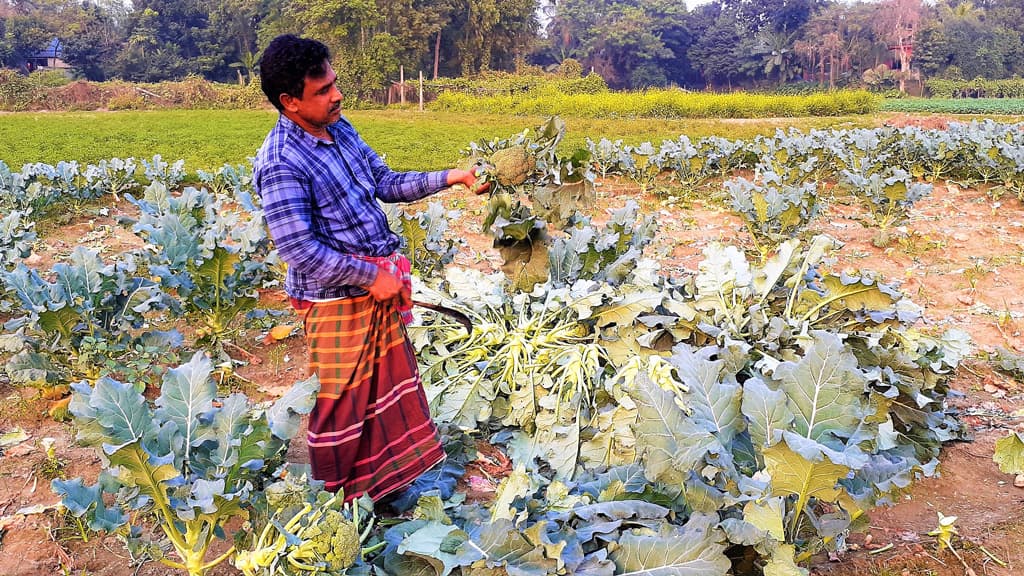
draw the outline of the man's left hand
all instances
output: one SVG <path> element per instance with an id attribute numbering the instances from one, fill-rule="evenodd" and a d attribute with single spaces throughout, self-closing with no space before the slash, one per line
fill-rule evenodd
<path id="1" fill-rule="evenodd" d="M 477 182 L 477 176 L 471 171 L 453 169 L 448 172 L 447 181 L 447 186 L 452 186 L 458 184 L 462 184 L 478 195 L 486 193 L 490 187 L 490 183 L 486 182 L 477 188 L 475 187 Z"/>

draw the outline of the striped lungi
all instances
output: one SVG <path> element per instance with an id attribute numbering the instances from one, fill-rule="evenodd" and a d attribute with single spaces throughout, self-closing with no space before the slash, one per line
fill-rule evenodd
<path id="1" fill-rule="evenodd" d="M 422 473 L 445 458 L 420 380 L 413 349 L 406 335 L 405 327 L 393 302 L 381 303 L 366 295 L 325 302 L 293 302 L 303 312 L 311 372 L 318 374 L 321 388 L 309 420 L 308 441 L 313 478 L 326 482 L 326 490 L 344 489 L 346 502 L 367 493 L 374 500 L 408 485 Z"/>

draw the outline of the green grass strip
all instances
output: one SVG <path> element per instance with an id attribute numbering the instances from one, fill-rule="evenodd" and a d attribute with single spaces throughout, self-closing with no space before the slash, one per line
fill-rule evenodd
<path id="1" fill-rule="evenodd" d="M 17 169 L 27 162 L 56 163 L 61 160 L 91 163 L 114 157 L 150 158 L 159 153 L 167 162 L 183 158 L 188 171 L 215 169 L 227 163 L 243 163 L 254 154 L 278 117 L 275 111 L 217 110 L 167 110 L 161 111 L 77 112 L 28 112 L 0 114 L 0 160 Z M 460 153 L 471 141 L 508 137 L 544 123 L 544 116 L 511 116 L 503 114 L 456 113 L 407 110 L 345 111 L 368 143 L 384 156 L 395 170 L 430 170 L 450 167 L 460 159 Z M 799 129 L 873 127 L 885 121 L 880 115 L 860 115 L 847 117 L 817 117 L 780 120 L 724 119 L 665 120 L 653 119 L 567 119 L 568 131 L 561 148 L 568 151 L 583 146 L 588 136 L 596 141 L 603 137 L 634 145 L 649 141 L 656 145 L 685 133 L 693 139 L 713 135 L 746 140 L 758 134 L 771 135 L 778 128 L 795 127 Z"/>

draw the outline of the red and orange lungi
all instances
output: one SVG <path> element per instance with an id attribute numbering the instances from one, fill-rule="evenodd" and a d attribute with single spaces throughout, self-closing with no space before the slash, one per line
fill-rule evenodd
<path id="1" fill-rule="evenodd" d="M 324 302 L 292 301 L 303 314 L 311 372 L 318 374 L 321 388 L 310 417 L 307 437 L 313 477 L 326 483 L 325 488 L 331 491 L 344 490 L 346 501 L 366 494 L 375 500 L 406 486 L 445 457 L 420 380 L 413 348 L 407 337 L 398 304 L 409 304 L 409 293 L 396 301 L 381 303 L 366 295 Z M 408 265 L 406 260 L 402 271 L 407 281 Z"/>

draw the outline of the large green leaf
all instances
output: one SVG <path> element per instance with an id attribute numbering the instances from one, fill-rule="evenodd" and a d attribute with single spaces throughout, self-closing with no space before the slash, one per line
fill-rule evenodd
<path id="1" fill-rule="evenodd" d="M 636 389 L 630 393 L 636 403 L 638 416 L 634 429 L 637 440 L 637 451 L 645 466 L 648 480 L 680 485 L 701 462 L 710 447 L 716 443 L 716 439 L 699 426 L 676 404 L 674 394 L 659 388 L 645 373 L 636 377 Z"/>
<path id="2" fill-rule="evenodd" d="M 234 273 L 235 267 L 240 262 L 238 254 L 230 252 L 223 247 L 218 246 L 213 252 L 212 256 L 206 259 L 201 263 L 193 277 L 196 282 L 205 284 L 214 288 L 225 288 L 227 285 L 227 279 Z"/>
<path id="3" fill-rule="evenodd" d="M 808 571 L 798 566 L 795 561 L 796 547 L 791 544 L 779 544 L 772 552 L 767 563 L 764 567 L 764 576 L 806 576 Z"/>
<path id="4" fill-rule="evenodd" d="M 1024 434 L 1017 432 L 1011 432 L 1010 434 L 996 441 L 993 459 L 998 465 L 1002 472 L 1012 474 L 1024 474 Z"/>
<path id="5" fill-rule="evenodd" d="M 167 503 L 167 491 L 171 486 L 171 481 L 180 477 L 179 473 L 172 464 L 173 457 L 158 458 L 148 453 L 142 446 L 140 441 L 135 441 L 121 447 L 109 455 L 110 465 L 119 467 L 118 480 L 122 485 L 138 487 L 141 493 L 150 497 L 159 503 Z M 165 522 L 171 522 L 174 518 L 165 518 Z M 173 484 L 180 483 L 176 480 Z"/>
<path id="6" fill-rule="evenodd" d="M 97 251 L 92 250 L 79 246 L 71 253 L 70 264 L 57 264 L 53 268 L 57 278 L 57 284 L 61 286 L 69 300 L 73 299 L 75 296 L 89 300 L 102 295 L 103 273 L 104 265 Z"/>
<path id="7" fill-rule="evenodd" d="M 419 219 L 415 216 L 404 213 L 400 215 L 401 225 L 401 233 L 406 243 L 404 251 L 408 256 L 413 269 L 418 269 L 417 257 L 423 252 L 427 250 L 426 246 L 427 238 L 427 230 L 419 225 Z"/>
<path id="8" fill-rule="evenodd" d="M 485 422 L 490 418 L 492 411 L 492 403 L 498 395 L 494 382 L 486 377 L 472 373 L 465 378 L 461 378 L 453 382 L 441 393 L 437 397 L 431 405 L 431 411 L 436 421 L 443 423 L 451 423 L 466 429 L 475 429 L 478 422 Z"/>
<path id="9" fill-rule="evenodd" d="M 278 438 L 282 440 L 289 440 L 297 433 L 300 422 L 301 415 L 309 414 L 315 405 L 320 386 L 318 378 L 314 375 L 308 379 L 295 383 L 284 395 L 274 402 L 266 412 L 267 421 L 271 431 Z"/>
<path id="10" fill-rule="evenodd" d="M 679 348 L 669 360 L 674 365 L 681 380 L 689 389 L 686 398 L 692 411 L 692 418 L 709 432 L 714 433 L 723 445 L 728 445 L 736 435 L 743 430 L 745 423 L 740 414 L 740 399 L 743 391 L 734 374 L 724 373 L 725 360 L 711 360 L 711 356 L 719 354 L 718 347 L 706 347 L 694 352 Z"/>
<path id="11" fill-rule="evenodd" d="M 54 364 L 48 356 L 31 350 L 23 350 L 13 356 L 6 362 L 5 369 L 12 382 L 20 384 L 45 384 L 58 382 L 61 378 L 62 372 L 60 368 Z"/>
<path id="12" fill-rule="evenodd" d="M 766 499 L 760 502 L 750 501 L 745 504 L 743 510 L 743 519 L 752 525 L 780 542 L 785 540 L 785 535 L 783 523 L 785 512 L 784 500 L 780 497 Z"/>
<path id="13" fill-rule="evenodd" d="M 71 339 L 76 327 L 84 321 L 83 316 L 71 306 L 69 302 L 57 309 L 49 309 L 39 313 L 38 322 L 41 329 L 50 334 L 58 334 L 65 339 Z"/>
<path id="14" fill-rule="evenodd" d="M 807 348 L 803 357 L 797 362 L 781 362 L 773 374 L 789 398 L 788 405 L 794 416 L 793 425 L 795 432 L 806 438 L 827 444 L 829 437 L 848 438 L 866 414 L 863 397 L 867 380 L 858 367 L 857 360 L 838 335 L 823 331 L 811 331 L 813 340 Z"/>
<path id="15" fill-rule="evenodd" d="M 814 324 L 822 317 L 828 317 L 824 312 L 846 311 L 865 314 L 880 320 L 894 318 L 897 312 L 895 305 L 898 299 L 892 289 L 880 284 L 869 278 L 828 275 L 820 280 L 822 292 L 814 290 L 804 290 L 801 294 L 801 304 L 794 309 L 802 321 L 808 321 Z"/>
<path id="16" fill-rule="evenodd" d="M 563 228 L 572 216 L 577 213 L 585 213 L 594 206 L 596 199 L 596 190 L 593 182 L 586 178 L 577 182 L 569 183 L 564 183 L 560 185 L 552 184 L 535 189 L 531 196 L 534 209 L 538 216 L 557 228 Z"/>
<path id="17" fill-rule="evenodd" d="M 787 406 L 787 394 L 781 390 L 771 390 L 760 377 L 751 377 L 744 382 L 741 406 L 741 412 L 747 420 L 751 440 L 756 448 L 763 449 L 777 442 L 781 437 L 781 431 L 787 429 L 793 418 L 793 414 Z"/>
<path id="18" fill-rule="evenodd" d="M 620 574 L 654 576 L 725 576 L 729 571 L 731 563 L 724 553 L 726 546 L 722 541 L 725 537 L 713 527 L 719 522 L 716 515 L 694 514 L 682 528 L 665 524 L 659 533 L 653 535 L 646 533 L 624 532 L 619 541 L 619 546 L 610 556 Z"/>
<path id="19" fill-rule="evenodd" d="M 101 443 L 106 454 L 111 455 L 123 446 L 149 437 L 155 433 L 154 419 L 145 398 L 130 384 L 125 384 L 107 377 L 103 377 L 97 380 L 95 387 L 87 396 L 82 396 L 82 389 L 76 387 L 74 394 L 81 399 L 78 403 L 72 400 L 70 411 L 76 418 L 86 420 L 97 425 L 99 435 L 95 439 Z"/>
<path id="20" fill-rule="evenodd" d="M 227 468 L 246 463 L 239 460 L 241 443 L 236 443 L 233 439 L 246 437 L 251 425 L 248 399 L 242 394 L 236 393 L 222 400 L 222 406 L 214 412 L 212 422 L 197 429 L 193 440 L 195 464 L 202 466 L 208 466 Z"/>
<path id="21" fill-rule="evenodd" d="M 430 522 L 404 538 L 397 548 L 397 553 L 402 555 L 418 557 L 425 563 L 430 565 L 435 576 L 447 576 L 458 564 L 458 559 L 456 555 L 442 551 L 442 545 L 453 532 L 460 532 L 457 526 L 435 522 Z"/>
<path id="22" fill-rule="evenodd" d="M 184 439 L 181 447 L 183 461 L 187 464 L 190 460 L 191 449 L 198 444 L 196 436 L 201 423 L 200 417 L 213 409 L 213 404 L 216 394 L 216 386 L 210 378 L 212 363 L 204 353 L 196 352 L 188 363 L 169 369 L 164 375 L 160 395 L 156 400 L 155 417 L 162 422 L 173 422 Z"/>
<path id="23" fill-rule="evenodd" d="M 80 518 L 86 514 L 101 498 L 101 488 L 99 484 L 91 486 L 85 486 L 81 478 L 76 478 L 66 481 L 58 478 L 51 481 L 51 488 L 61 499 L 61 504 L 74 516 Z"/>

